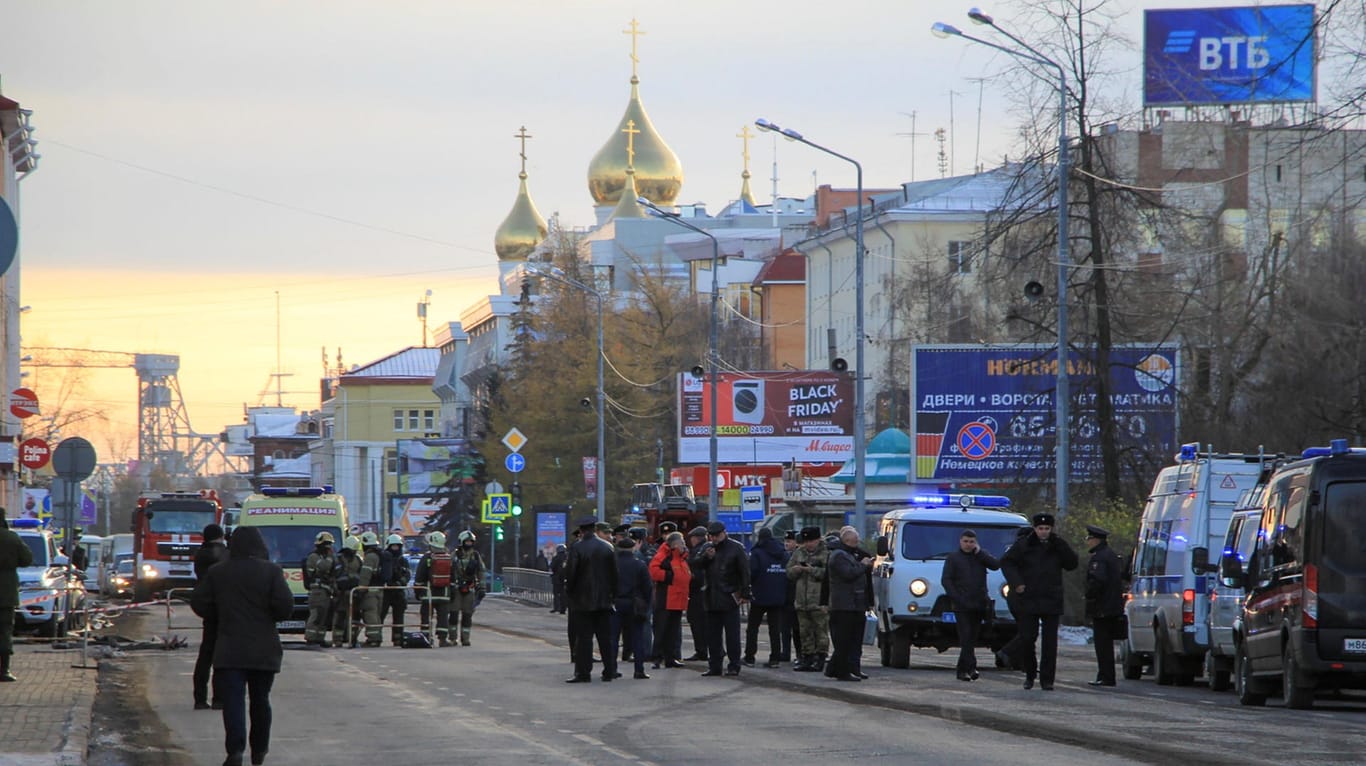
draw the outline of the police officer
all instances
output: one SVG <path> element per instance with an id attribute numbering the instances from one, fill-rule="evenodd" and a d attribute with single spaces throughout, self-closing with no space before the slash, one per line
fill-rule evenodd
<path id="1" fill-rule="evenodd" d="M 438 531 L 428 534 L 426 539 L 429 549 L 420 560 L 414 577 L 415 593 L 419 600 L 420 620 L 423 632 L 429 633 L 431 629 L 431 611 L 436 613 L 436 636 L 441 647 L 449 647 L 449 619 L 451 608 L 451 595 L 454 589 L 453 560 L 446 548 L 446 535 Z"/>
<path id="2" fill-rule="evenodd" d="M 382 571 L 379 540 L 376 533 L 368 531 L 361 535 L 361 543 L 363 551 L 359 588 L 355 599 L 365 626 L 365 647 L 370 648 L 382 646 L 382 624 L 380 614 L 381 595 L 383 591 L 369 589 L 385 585 Z"/>
<path id="3" fill-rule="evenodd" d="M 472 616 L 479 600 L 483 598 L 485 570 L 482 558 L 476 548 L 477 539 L 473 531 L 465 530 L 457 537 L 461 545 L 455 554 L 455 571 L 458 584 L 451 598 L 451 612 L 459 612 L 460 628 L 460 645 L 467 647 L 471 645 Z"/>
<path id="4" fill-rule="evenodd" d="M 305 587 L 308 592 L 308 604 L 309 612 L 305 629 L 305 644 L 325 646 L 327 631 L 331 623 L 331 614 L 335 585 L 335 570 L 337 559 L 333 552 L 334 536 L 324 530 L 315 536 L 315 548 L 306 559 L 303 574 Z"/>
<path id="5" fill-rule="evenodd" d="M 401 646 L 406 605 L 406 588 L 411 577 L 411 571 L 407 560 L 403 554 L 403 538 L 397 534 L 390 534 L 386 540 L 386 548 L 381 553 L 381 581 L 392 588 L 384 590 L 381 598 L 382 604 L 379 618 L 381 626 L 392 615 L 391 639 L 394 646 Z"/>
<path id="6" fill-rule="evenodd" d="M 363 564 L 360 554 L 362 544 L 358 537 L 351 535 L 346 538 L 339 556 L 336 567 L 334 602 L 333 647 L 342 647 L 345 643 L 348 631 L 353 621 L 351 592 L 360 582 L 360 572 Z M 358 638 L 352 631 L 352 647 L 356 645 Z"/>
<path id="7" fill-rule="evenodd" d="M 1097 680 L 1087 682 L 1092 686 L 1116 686 L 1114 642 L 1122 636 L 1121 619 L 1123 612 L 1123 572 L 1120 559 L 1108 545 L 1108 531 L 1098 526 L 1088 525 L 1086 542 L 1090 551 L 1090 557 L 1088 565 L 1085 604 L 1086 616 L 1092 620 L 1094 645 L 1098 666 Z"/>
<path id="8" fill-rule="evenodd" d="M 1076 554 L 1062 537 L 1054 533 L 1055 516 L 1048 513 L 1037 513 L 1031 519 L 1033 534 L 1021 538 L 1001 557 L 1000 564 L 1011 590 L 1018 593 L 1021 618 L 1018 629 L 1021 643 L 1010 650 L 1013 659 L 1017 648 L 1020 654 L 1018 661 L 1026 672 L 1025 689 L 1032 689 L 1037 675 L 1042 691 L 1053 690 L 1055 678 L 1058 630 L 1064 604 L 1062 572 L 1074 570 L 1079 562 Z M 1037 663 L 1035 656 L 1035 640 L 1042 636 Z"/>

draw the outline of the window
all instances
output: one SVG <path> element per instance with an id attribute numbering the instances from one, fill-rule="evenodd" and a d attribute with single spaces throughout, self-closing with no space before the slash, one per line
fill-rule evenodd
<path id="1" fill-rule="evenodd" d="M 971 243 L 964 241 L 949 241 L 947 247 L 950 273 L 971 273 L 970 256 Z"/>
<path id="2" fill-rule="evenodd" d="M 397 449 L 385 449 L 384 456 L 386 469 L 386 473 L 390 475 L 394 475 L 398 473 L 398 454 Z"/>
<path id="3" fill-rule="evenodd" d="M 428 409 L 423 411 L 423 431 L 429 433 L 435 430 L 435 410 Z"/>
<path id="4" fill-rule="evenodd" d="M 408 410 L 408 431 L 419 431 L 419 411 L 415 409 L 411 410 Z"/>
<path id="5" fill-rule="evenodd" d="M 396 431 L 404 431 L 404 411 L 396 408 L 393 412 L 393 429 Z"/>

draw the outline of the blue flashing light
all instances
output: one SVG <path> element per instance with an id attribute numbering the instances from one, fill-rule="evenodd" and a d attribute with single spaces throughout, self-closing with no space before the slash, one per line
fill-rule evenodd
<path id="1" fill-rule="evenodd" d="M 11 527 L 18 529 L 37 529 L 43 527 L 43 520 L 32 518 L 20 518 L 8 521 Z"/>
<path id="2" fill-rule="evenodd" d="M 1331 449 L 1327 447 L 1313 447 L 1304 449 L 1301 455 L 1303 459 L 1322 457 L 1328 456 L 1332 454 Z"/>
<path id="3" fill-rule="evenodd" d="M 1330 441 L 1330 449 L 1332 454 L 1335 455 L 1345 454 L 1349 452 L 1349 447 L 1347 439 L 1339 439 L 1334 439 Z"/>
<path id="4" fill-rule="evenodd" d="M 1191 461 L 1196 459 L 1198 453 L 1199 443 L 1187 443 L 1180 446 L 1179 460 L 1184 461 Z"/>
<path id="5" fill-rule="evenodd" d="M 275 487 L 263 486 L 260 491 L 262 495 L 269 497 L 317 497 L 329 493 L 327 487 L 309 487 L 305 488 L 295 487 Z"/>
<path id="6" fill-rule="evenodd" d="M 918 495 L 910 497 L 910 504 L 918 506 L 947 507 L 954 506 L 965 508 L 973 507 L 994 508 L 1008 508 L 1011 504 L 1009 497 L 999 496 L 963 494 L 931 494 L 929 495 Z"/>

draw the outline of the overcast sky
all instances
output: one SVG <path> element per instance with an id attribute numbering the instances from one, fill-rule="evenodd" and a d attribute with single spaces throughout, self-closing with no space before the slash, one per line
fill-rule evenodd
<path id="1" fill-rule="evenodd" d="M 492 236 L 517 193 L 517 128 L 527 126 L 531 194 L 546 218 L 558 211 L 567 226 L 588 226 L 593 220 L 586 166 L 614 129 L 628 98 L 630 37 L 622 31 L 638 17 L 642 99 L 656 126 L 684 163 L 685 180 L 679 202 L 703 201 L 716 211 L 740 190 L 740 128 L 761 115 L 862 161 L 868 188 L 910 181 L 912 112 L 916 112 L 916 177 L 937 175 L 933 130 L 950 128 L 950 91 L 954 91 L 953 168 L 969 173 L 976 153 L 988 167 L 1013 150 L 1014 120 L 991 82 L 982 91 L 980 145 L 977 78 L 1000 68 L 987 49 L 929 35 L 930 23 L 943 19 L 965 27 L 968 4 L 935 0 L 760 3 L 708 0 L 680 3 L 444 0 L 236 2 L 8 0 L 0 39 L 0 88 L 34 112 L 42 167 L 20 186 L 26 344 L 182 354 L 181 384 L 197 431 L 215 432 L 255 401 L 276 365 L 275 293 L 280 292 L 282 368 L 292 374 L 285 403 L 315 408 L 321 348 L 343 348 L 347 364 L 364 362 L 420 341 L 414 303 L 431 288 L 433 323 L 456 319 L 475 297 L 496 290 Z M 779 194 L 805 197 L 818 182 L 852 187 L 852 169 L 798 144 L 778 143 Z M 109 407 L 119 429 L 132 424 L 132 372 L 93 377 L 87 397 Z M 753 190 L 762 201 L 770 195 L 774 142 L 767 136 L 751 143 Z M 1132 51 L 1108 63 L 1132 83 L 1119 96 L 1138 103 L 1140 53 Z M 1141 39 L 1141 13 L 1131 12 L 1120 23 L 1133 42 Z M 1109 5 L 1114 12 L 1144 7 L 1127 0 Z M 993 9 L 1004 24 L 1015 12 L 1005 6 Z M 50 370 L 29 378 L 55 387 Z"/>

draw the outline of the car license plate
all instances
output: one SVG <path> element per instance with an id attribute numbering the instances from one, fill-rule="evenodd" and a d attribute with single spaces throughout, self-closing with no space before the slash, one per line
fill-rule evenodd
<path id="1" fill-rule="evenodd" d="M 941 616 L 943 622 L 948 623 L 956 623 L 956 616 L 954 612 L 944 612 Z"/>
<path id="2" fill-rule="evenodd" d="M 1344 651 L 1351 653 L 1366 653 L 1366 638 L 1344 638 Z"/>
<path id="3" fill-rule="evenodd" d="M 281 621 L 277 623 L 277 629 L 303 629 L 305 626 L 305 621 L 290 620 L 288 621 Z"/>

